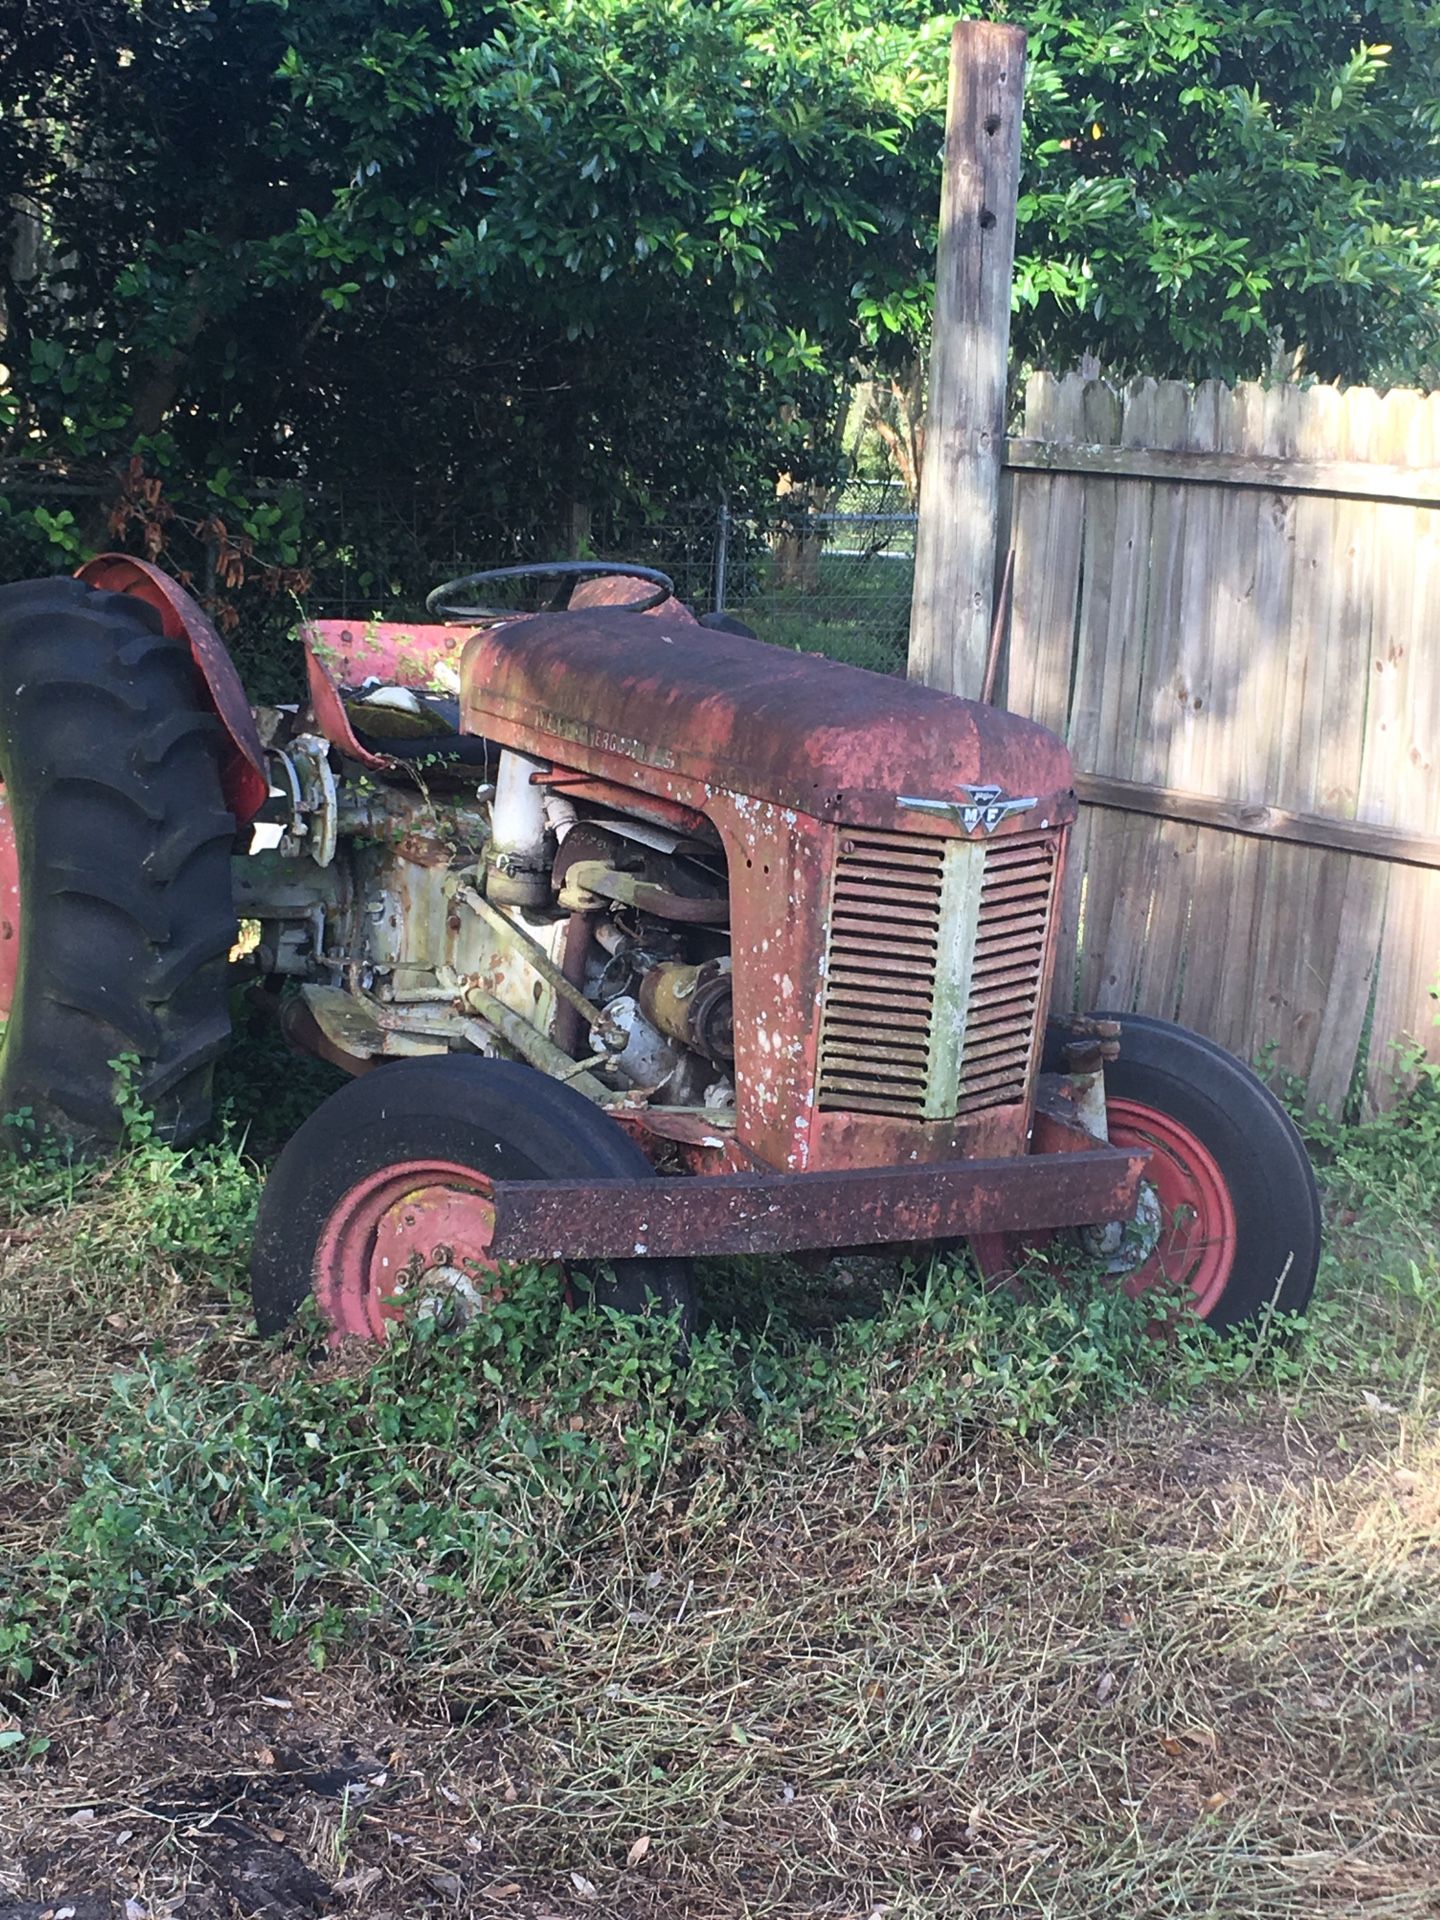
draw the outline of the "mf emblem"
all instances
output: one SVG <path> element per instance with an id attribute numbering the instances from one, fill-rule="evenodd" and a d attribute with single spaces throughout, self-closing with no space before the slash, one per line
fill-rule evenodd
<path id="1" fill-rule="evenodd" d="M 961 800 L 950 800 L 897 796 L 897 806 L 945 818 L 962 827 L 965 832 L 989 834 L 1006 819 L 1034 809 L 1038 803 L 1037 797 L 1011 798 L 997 785 L 965 785 L 959 791 L 968 798 Z"/>

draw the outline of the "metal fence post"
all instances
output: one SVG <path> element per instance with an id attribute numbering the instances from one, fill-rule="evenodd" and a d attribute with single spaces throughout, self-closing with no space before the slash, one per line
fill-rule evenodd
<path id="1" fill-rule="evenodd" d="M 714 573 L 714 611 L 719 614 L 725 611 L 731 519 L 728 503 L 722 503 L 718 513 Z"/>

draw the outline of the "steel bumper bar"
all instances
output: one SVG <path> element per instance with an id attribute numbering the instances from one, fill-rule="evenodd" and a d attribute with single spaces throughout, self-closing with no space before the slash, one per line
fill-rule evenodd
<path id="1" fill-rule="evenodd" d="M 973 1233 L 1065 1227 L 1130 1217 L 1148 1154 L 1095 1145 L 1087 1150 L 1048 1152 L 1012 1158 L 798 1174 L 773 1173 L 663 1178 L 651 1181 L 499 1182 L 494 1186 L 495 1228 L 488 1255 L 503 1261 L 651 1258 L 780 1253 L 829 1247 L 859 1247 L 963 1237 Z"/>

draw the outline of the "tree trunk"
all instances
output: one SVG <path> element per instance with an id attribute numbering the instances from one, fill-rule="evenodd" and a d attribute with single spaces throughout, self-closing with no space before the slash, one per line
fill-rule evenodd
<path id="1" fill-rule="evenodd" d="M 824 535 L 813 517 L 829 507 L 831 489 L 818 489 L 804 498 L 788 476 L 783 474 L 777 484 L 777 496 L 794 504 L 797 516 L 794 524 L 783 526 L 776 539 L 771 582 L 776 589 L 814 595 L 820 589 L 820 561 Z"/>

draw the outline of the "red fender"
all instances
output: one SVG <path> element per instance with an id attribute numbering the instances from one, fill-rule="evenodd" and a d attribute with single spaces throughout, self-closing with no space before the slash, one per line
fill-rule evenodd
<path id="1" fill-rule="evenodd" d="M 240 826 L 252 820 L 266 800 L 269 788 L 264 752 L 243 685 L 223 640 L 195 600 L 159 567 L 129 555 L 112 553 L 98 556 L 77 569 L 77 577 L 97 589 L 132 594 L 160 612 L 164 635 L 186 640 L 226 736 L 221 778 L 226 801 Z"/>

